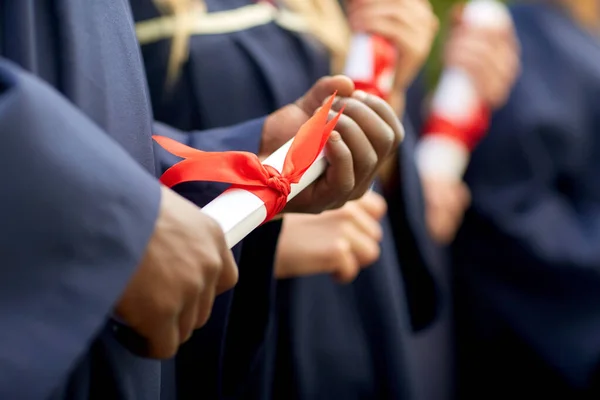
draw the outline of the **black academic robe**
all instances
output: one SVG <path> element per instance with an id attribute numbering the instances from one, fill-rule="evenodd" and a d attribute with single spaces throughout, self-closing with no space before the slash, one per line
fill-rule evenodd
<path id="1" fill-rule="evenodd" d="M 509 398 L 519 395 L 567 399 L 598 398 L 598 371 L 600 356 L 600 182 L 597 175 L 600 170 L 600 40 L 576 25 L 564 12 L 548 3 L 517 6 L 512 11 L 522 49 L 522 72 L 506 106 L 494 116 L 489 134 L 474 153 L 466 177 L 473 194 L 473 203 L 455 244 L 455 259 L 461 395 L 492 399 Z"/>
<path id="2" fill-rule="evenodd" d="M 174 136 L 179 133 L 165 127 L 154 127 L 144 73 L 129 6 L 125 0 L 98 2 L 21 0 L 0 2 L 1 51 L 0 72 L 0 122 L 5 139 L 1 152 L 4 191 L 0 199 L 1 226 L 0 244 L 3 266 L 0 278 L 2 305 L 0 320 L 4 328 L 0 348 L 0 398 L 18 399 L 151 399 L 174 398 L 173 382 L 161 379 L 161 362 L 136 357 L 116 339 L 122 329 L 109 318 L 111 310 L 135 269 L 153 230 L 160 199 L 159 185 L 155 177 L 156 160 L 151 139 L 153 129 Z M 261 121 L 253 121 L 236 127 L 214 131 L 198 132 L 185 139 L 196 147 L 214 149 L 233 143 L 238 147 L 249 147 L 260 140 Z M 261 229 L 267 239 L 258 243 L 273 243 L 279 228 L 274 224 Z M 215 311 L 212 319 L 226 319 L 227 307 Z M 274 246 L 262 249 L 271 255 Z"/>
<path id="3" fill-rule="evenodd" d="M 223 394 L 231 397 L 292 399 L 339 398 L 406 398 L 411 391 L 405 341 L 411 330 L 411 319 L 418 328 L 426 327 L 435 317 L 439 304 L 430 266 L 438 262 L 426 236 L 420 190 L 410 143 L 402 149 L 401 183 L 394 195 L 403 205 L 394 209 L 403 237 L 412 248 L 400 251 L 411 266 L 401 270 L 389 220 L 383 222 L 385 233 L 381 259 L 350 285 L 340 286 L 325 276 L 280 281 L 277 285 L 277 306 L 269 320 L 265 314 L 256 325 L 249 326 L 243 322 L 248 315 L 240 311 L 239 317 L 235 316 L 236 300 L 241 307 L 246 299 L 234 296 L 234 312 L 231 317 L 222 384 Z M 199 35 L 191 37 L 189 58 L 180 73 L 179 80 L 169 92 L 164 89 L 171 41 L 166 40 L 142 46 L 156 117 L 162 121 L 182 129 L 204 129 L 236 123 L 270 113 L 298 98 L 319 78 L 329 73 L 329 61 L 326 51 L 307 34 L 287 31 L 273 22 L 237 32 Z M 180 396 L 192 398 L 200 396 L 196 370 L 200 357 L 190 345 L 190 351 L 179 355 L 177 369 Z M 132 0 L 136 22 L 146 22 L 160 15 L 149 0 Z M 208 0 L 208 12 L 237 10 L 252 3 L 246 0 Z M 266 333 L 268 338 L 262 347 L 242 347 L 250 328 L 257 344 Z M 258 274 L 257 268 L 251 268 L 249 275 Z"/>

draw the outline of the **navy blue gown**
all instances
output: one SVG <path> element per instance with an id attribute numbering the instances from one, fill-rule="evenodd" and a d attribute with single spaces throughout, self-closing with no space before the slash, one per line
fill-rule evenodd
<path id="1" fill-rule="evenodd" d="M 156 164 L 166 165 L 169 160 L 156 158 L 151 139 L 153 131 L 177 137 L 180 133 L 164 126 L 154 127 L 146 80 L 129 4 L 124 0 L 85 2 L 70 0 L 38 1 L 0 1 L 0 119 L 4 140 L 1 148 L 3 192 L 0 198 L 0 251 L 4 268 L 0 274 L 0 322 L 3 328 L 0 338 L 0 399 L 145 399 L 175 398 L 174 384 L 162 370 L 169 364 L 136 357 L 116 340 L 120 330 L 108 317 L 136 267 L 153 230 L 161 192 L 156 177 Z M 196 147 L 215 150 L 234 148 L 250 149 L 260 141 L 261 119 L 235 127 L 189 134 L 185 140 Z M 254 250 L 272 256 L 278 229 L 277 223 L 265 225 L 257 234 L 263 239 L 255 243 Z M 227 320 L 228 308 L 215 309 L 213 320 Z M 223 337 L 210 337 L 215 348 Z M 209 186 L 202 185 L 192 192 L 200 193 Z"/>
<path id="2" fill-rule="evenodd" d="M 399 183 L 391 194 L 390 218 L 383 221 L 385 233 L 381 259 L 349 286 L 338 285 L 328 276 L 284 280 L 277 283 L 275 308 L 251 326 L 244 321 L 249 316 L 242 312 L 236 313 L 236 301 L 243 305 L 243 297 L 235 295 L 228 333 L 229 347 L 225 349 L 225 358 L 222 391 L 224 396 L 263 399 L 405 399 L 412 395 L 407 349 L 413 323 L 417 330 L 428 326 L 435 318 L 439 308 L 438 292 L 432 277 L 431 267 L 439 264 L 435 251 L 427 237 L 423 220 L 423 206 L 418 179 L 412 156 L 412 136 L 402 147 L 401 165 L 398 170 Z M 330 73 L 328 53 L 307 34 L 285 30 L 273 22 L 236 32 L 198 35 L 191 37 L 189 59 L 184 65 L 176 85 L 167 91 L 165 87 L 170 41 L 164 40 L 142 46 L 156 118 L 180 129 L 207 129 L 236 123 L 267 114 L 297 99 L 319 78 Z M 199 398 L 197 365 L 202 356 L 191 345 L 177 359 L 178 391 L 183 398 Z M 136 22 L 145 22 L 160 15 L 149 0 L 132 0 Z M 237 10 L 253 2 L 245 0 L 208 0 L 208 12 Z M 264 339 L 264 345 L 258 348 L 245 345 L 242 339 L 251 328 L 257 343 Z M 400 256 L 406 263 L 399 264 L 390 220 L 396 221 Z M 271 273 L 251 267 L 247 276 Z"/>
<path id="3" fill-rule="evenodd" d="M 547 3 L 516 6 L 512 11 L 522 48 L 522 73 L 506 106 L 494 116 L 489 134 L 474 153 L 466 177 L 473 194 L 473 203 L 455 244 L 455 261 L 461 395 L 483 398 L 511 398 L 517 394 L 544 398 L 579 399 L 598 398 L 600 346 L 600 178 L 600 40 L 582 29 L 561 10 Z"/>

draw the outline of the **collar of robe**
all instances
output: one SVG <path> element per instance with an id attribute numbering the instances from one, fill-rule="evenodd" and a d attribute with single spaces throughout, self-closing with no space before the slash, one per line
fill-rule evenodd
<path id="1" fill-rule="evenodd" d="M 141 46 L 166 39 L 172 39 L 178 30 L 185 28 L 190 35 L 227 34 L 246 30 L 255 27 L 271 23 L 275 23 L 288 30 L 300 32 L 306 32 L 309 28 L 306 19 L 299 14 L 283 8 L 276 7 L 269 2 L 262 1 L 257 3 L 230 10 L 207 13 L 203 7 L 192 7 L 183 12 L 175 12 L 169 15 L 165 15 L 145 21 L 140 22 L 136 24 L 136 33 Z"/>
<path id="2" fill-rule="evenodd" d="M 147 45 L 161 40 L 170 39 L 172 43 L 167 69 L 166 90 L 171 89 L 178 79 L 183 65 L 189 57 L 189 41 L 191 36 L 198 35 L 224 34 L 242 31 L 258 26 L 265 25 L 273 22 L 288 30 L 299 32 L 306 32 L 309 28 L 308 23 L 301 15 L 282 8 L 276 7 L 273 3 L 265 1 L 230 10 L 208 13 L 204 2 L 200 0 L 154 0 L 157 7 L 165 15 L 136 24 L 136 34 L 140 45 Z"/>

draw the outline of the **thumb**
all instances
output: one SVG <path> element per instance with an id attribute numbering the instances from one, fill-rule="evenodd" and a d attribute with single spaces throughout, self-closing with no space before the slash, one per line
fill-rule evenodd
<path id="1" fill-rule="evenodd" d="M 316 110 L 323 105 L 324 101 L 335 92 L 342 97 L 350 97 L 354 91 L 354 84 L 350 78 L 342 75 L 337 75 L 320 78 L 301 98 L 297 100 L 295 104 L 305 112 L 309 116 L 313 115 Z"/>

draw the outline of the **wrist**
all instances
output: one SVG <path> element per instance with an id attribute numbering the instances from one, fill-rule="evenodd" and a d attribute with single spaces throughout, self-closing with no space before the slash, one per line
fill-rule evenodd
<path id="1" fill-rule="evenodd" d="M 271 132 L 275 131 L 273 130 L 274 119 L 276 119 L 275 114 L 271 114 L 266 117 L 264 122 L 258 154 L 257 154 L 260 161 L 264 161 L 271 153 L 271 149 L 275 148 L 274 138 Z"/>

